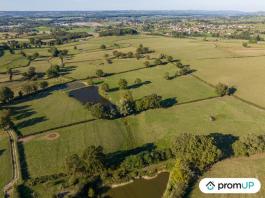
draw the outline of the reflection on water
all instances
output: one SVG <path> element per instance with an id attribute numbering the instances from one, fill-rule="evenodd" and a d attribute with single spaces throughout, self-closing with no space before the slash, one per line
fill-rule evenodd
<path id="1" fill-rule="evenodd" d="M 134 181 L 134 182 L 127 185 L 111 189 L 108 193 L 109 196 L 113 198 L 161 198 L 166 188 L 167 182 L 168 182 L 169 174 L 164 172 L 165 173 L 160 173 L 156 178 L 148 180 L 142 179 L 138 179 Z"/>

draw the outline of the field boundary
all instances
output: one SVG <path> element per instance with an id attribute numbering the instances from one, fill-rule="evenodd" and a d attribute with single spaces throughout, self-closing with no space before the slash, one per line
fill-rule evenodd
<path id="1" fill-rule="evenodd" d="M 262 106 L 252 102 L 244 99 L 236 95 L 231 95 L 232 97 L 242 102 L 251 106 L 259 109 L 265 111 L 265 107 Z M 206 84 L 214 88 L 216 87 L 212 84 L 202 79 L 196 75 L 192 74 L 190 75 L 197 79 Z"/>
<path id="2" fill-rule="evenodd" d="M 12 192 L 14 188 L 14 185 L 19 181 L 20 175 L 20 171 L 19 173 L 20 168 L 19 161 L 18 162 L 19 157 L 18 155 L 17 138 L 16 133 L 11 129 L 10 129 L 6 131 L 8 133 L 10 144 L 11 161 L 12 165 L 12 179 L 5 185 L 4 190 L 4 194 L 6 198 L 11 197 Z"/>

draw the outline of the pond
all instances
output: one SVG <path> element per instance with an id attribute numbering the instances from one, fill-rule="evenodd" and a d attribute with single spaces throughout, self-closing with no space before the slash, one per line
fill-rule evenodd
<path id="1" fill-rule="evenodd" d="M 89 102 L 92 103 L 100 103 L 106 105 L 111 105 L 110 101 L 109 101 L 101 96 L 98 91 L 98 87 L 96 86 L 88 86 L 90 87 L 85 87 L 78 89 L 73 90 L 69 92 L 69 96 L 74 98 L 78 100 L 79 101 L 84 104 Z"/>
<path id="2" fill-rule="evenodd" d="M 156 177 L 152 179 L 138 179 L 134 181 L 135 182 L 119 187 L 113 188 L 106 194 L 112 198 L 161 198 L 166 188 L 169 177 L 169 173 L 164 172 L 162 173 L 161 173 Z"/>

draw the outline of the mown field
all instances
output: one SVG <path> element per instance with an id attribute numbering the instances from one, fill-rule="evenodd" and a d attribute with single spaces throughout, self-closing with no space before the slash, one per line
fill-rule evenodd
<path id="1" fill-rule="evenodd" d="M 146 143 L 156 142 L 158 146 L 163 147 L 167 146 L 174 136 L 184 132 L 209 134 L 210 133 L 218 133 L 233 134 L 237 136 L 244 135 L 250 133 L 262 133 L 265 129 L 264 125 L 265 117 L 265 112 L 259 110 L 232 98 L 227 97 L 222 99 L 214 99 L 191 104 L 176 106 L 166 109 L 151 110 L 138 115 L 112 121 L 104 120 L 99 120 L 51 131 L 50 133 L 59 133 L 59 139 L 49 140 L 46 133 L 24 143 L 24 145 L 29 172 L 32 177 L 60 172 L 64 170 L 64 161 L 66 157 L 72 154 L 81 152 L 89 145 L 102 145 L 106 152 L 113 152 L 119 150 L 126 150 L 141 146 Z M 215 122 L 210 121 L 209 115 L 213 115 L 217 118 Z"/>
<path id="2" fill-rule="evenodd" d="M 13 117 L 20 135 L 35 134 L 49 129 L 57 128 L 48 132 L 57 134 L 55 139 L 48 138 L 47 133 L 27 139 L 24 143 L 25 157 L 29 174 L 32 177 L 51 174 L 64 171 L 64 159 L 71 154 L 81 152 L 89 145 L 94 144 L 103 146 L 106 152 L 112 152 L 129 149 L 148 143 L 155 143 L 160 147 L 166 146 L 173 137 L 180 133 L 186 132 L 207 134 L 212 133 L 224 133 L 238 136 L 250 133 L 260 133 L 264 132 L 265 111 L 242 102 L 231 96 L 220 98 L 211 98 L 216 96 L 214 88 L 190 75 L 175 78 L 168 80 L 163 79 L 166 71 L 173 76 L 178 69 L 175 64 L 168 64 L 144 69 L 145 58 L 138 60 L 134 58 L 124 59 L 113 59 L 113 64 L 107 64 L 104 58 L 104 54 L 112 55 L 113 49 L 124 52 L 135 51 L 140 43 L 156 52 L 150 54 L 151 62 L 162 53 L 181 60 L 185 64 L 190 64 L 195 71 L 193 74 L 212 84 L 220 82 L 235 86 L 237 90 L 235 94 L 258 105 L 265 106 L 264 99 L 264 69 L 262 65 L 265 60 L 265 45 L 253 45 L 249 48 L 242 48 L 242 41 L 202 41 L 202 39 L 181 39 L 153 36 L 135 36 L 92 38 L 59 46 L 57 48 L 69 50 L 69 55 L 65 60 L 67 72 L 59 79 L 49 79 L 49 84 L 56 84 L 70 79 L 83 80 L 89 76 L 95 76 L 96 69 L 101 69 L 105 72 L 113 74 L 98 80 L 107 82 L 114 91 L 109 92 L 106 97 L 117 104 L 122 91 L 117 89 L 119 78 L 128 80 L 130 89 L 135 99 L 154 93 L 159 95 L 166 99 L 176 99 L 177 103 L 171 107 L 147 111 L 137 115 L 115 120 L 102 120 L 90 121 L 92 117 L 87 109 L 74 99 L 69 97 L 63 89 L 54 89 L 19 102 L 11 107 L 18 113 Z M 60 63 L 58 58 L 50 58 L 48 48 L 24 50 L 28 55 L 38 51 L 41 57 L 31 62 L 30 66 L 34 66 L 38 72 L 44 72 L 53 64 Z M 7 85 L 19 91 L 22 82 L 7 82 L 3 81 L 0 85 Z M 16 59 L 6 53 L 0 63 L 7 63 Z M 140 86 L 134 86 L 135 78 L 139 78 L 145 83 Z M 25 72 L 29 66 L 17 68 L 18 72 Z M 106 50 L 99 49 L 102 44 L 107 46 Z M 216 121 L 210 120 L 211 115 L 215 117 Z M 2 66 L 0 70 L 4 71 L 6 68 Z"/>
<path id="3" fill-rule="evenodd" d="M 259 179 L 262 184 L 264 184 L 265 172 L 264 168 L 265 164 L 265 157 L 264 153 L 259 155 L 255 155 L 250 157 L 244 157 L 228 159 L 220 162 L 215 165 L 205 174 L 204 174 L 202 178 L 224 178 L 228 177 L 233 178 L 255 178 Z M 190 198 L 208 198 L 212 197 L 217 198 L 249 198 L 247 197 L 255 198 L 261 198 L 265 195 L 265 190 L 264 185 L 261 185 L 261 189 L 257 194 L 253 194 L 247 195 L 246 194 L 242 195 L 237 194 L 233 195 L 224 195 L 226 194 L 218 195 L 212 195 L 214 194 L 209 195 L 201 193 L 198 186 L 200 184 L 196 183 L 194 190 L 191 193 Z"/>
<path id="4" fill-rule="evenodd" d="M 3 192 L 2 190 L 5 185 L 11 180 L 12 176 L 12 168 L 10 154 L 9 140 L 7 134 L 0 132 L 0 171 L 0 190 L 1 188 L 0 194 L 1 198 L 3 196 Z"/>

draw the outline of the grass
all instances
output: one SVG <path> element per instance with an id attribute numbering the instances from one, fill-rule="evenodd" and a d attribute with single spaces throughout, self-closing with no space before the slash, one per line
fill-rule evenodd
<path id="1" fill-rule="evenodd" d="M 155 93 L 163 97 L 163 99 L 175 98 L 179 103 L 184 102 L 216 96 L 214 90 L 210 87 L 199 81 L 191 76 L 185 76 L 174 78 L 170 80 L 164 79 L 164 73 L 169 72 L 170 76 L 174 76 L 177 70 L 176 66 L 172 64 L 167 64 L 169 65 L 164 65 L 150 68 L 146 68 L 139 70 L 117 75 L 110 76 L 104 81 L 109 84 L 111 89 L 119 89 L 118 84 L 119 80 L 122 78 L 127 80 L 129 84 L 129 90 L 132 92 L 135 99 L 138 99 L 151 94 Z M 119 90 L 107 93 L 109 99 L 114 102 L 118 104 L 122 90 Z M 144 85 L 136 86 L 134 82 L 136 78 L 140 78 Z"/>
<path id="2" fill-rule="evenodd" d="M 23 57 L 17 50 L 15 54 L 11 54 L 9 51 L 5 51 L 3 56 L 0 59 L 0 72 L 6 72 L 8 68 L 13 68 L 26 66 L 28 64 L 28 60 L 24 57 Z"/>
<path id="3" fill-rule="evenodd" d="M 251 132 L 256 133 L 262 133 L 265 129 L 264 125 L 265 117 L 265 112 L 257 110 L 257 109 L 230 97 L 220 99 L 214 99 L 186 105 L 176 106 L 166 109 L 151 110 L 135 116 L 130 116 L 125 119 L 121 119 L 109 121 L 105 120 L 100 120 L 52 131 L 61 134 L 58 139 L 51 141 L 45 139 L 46 134 L 25 143 L 24 145 L 29 172 L 32 177 L 50 174 L 63 171 L 64 159 L 71 154 L 76 153 L 80 153 L 89 145 L 102 145 L 106 152 L 110 152 L 129 149 L 148 143 L 155 142 L 161 147 L 167 146 L 173 137 L 184 132 L 209 134 L 218 132 L 227 134 L 242 135 L 247 134 Z M 210 121 L 209 116 L 213 115 L 218 119 L 214 122 Z"/>
<path id="4" fill-rule="evenodd" d="M 12 168 L 10 152 L 9 141 L 8 136 L 6 133 L 0 132 L 0 171 L 0 195 L 3 196 L 3 187 L 11 180 L 12 176 Z"/>
<path id="5" fill-rule="evenodd" d="M 87 109 L 82 106 L 78 101 L 74 99 L 69 97 L 63 90 L 49 93 L 45 92 L 39 94 L 35 96 L 28 101 L 12 106 L 16 112 L 15 121 L 17 127 L 19 131 L 22 135 L 26 135 L 33 134 L 42 130 L 43 130 L 63 125 L 65 125 L 81 121 L 86 120 L 92 119 L 92 117 Z"/>
<path id="6" fill-rule="evenodd" d="M 24 143 L 26 159 L 30 176 L 35 177 L 64 171 L 63 167 L 65 158 L 70 154 L 82 152 L 89 145 L 94 144 L 103 146 L 106 152 L 111 152 L 133 148 L 144 144 L 153 142 L 162 147 L 168 146 L 170 140 L 179 133 L 187 132 L 208 134 L 217 132 L 240 136 L 249 133 L 260 133 L 264 131 L 265 112 L 241 102 L 233 97 L 218 98 L 184 105 L 176 105 L 169 108 L 152 110 L 133 116 L 112 121 L 100 120 L 80 124 L 78 122 L 92 118 L 89 112 L 78 102 L 61 90 L 57 90 L 49 93 L 43 93 L 13 106 L 19 112 L 15 121 L 21 134 L 26 135 L 32 134 L 51 128 L 73 124 L 73 126 L 66 127 L 52 131 L 58 133 L 60 137 L 52 141 L 47 139 L 45 134 Z M 194 74 L 213 84 L 221 82 L 233 85 L 238 89 L 236 94 L 245 99 L 264 106 L 264 70 L 263 63 L 265 59 L 264 44 L 257 45 L 253 44 L 250 48 L 242 48 L 242 41 L 226 40 L 204 42 L 201 38 L 195 39 L 181 39 L 153 36 L 141 36 L 107 37 L 90 38 L 82 41 L 56 46 L 61 49 L 68 49 L 70 56 L 65 60 L 66 66 L 70 71 L 64 76 L 77 79 L 81 79 L 95 75 L 96 69 L 101 69 L 105 72 L 115 74 L 102 79 L 115 89 L 119 79 L 124 78 L 128 81 L 135 99 L 154 93 L 161 95 L 164 99 L 175 98 L 180 103 L 216 96 L 212 88 L 191 76 L 185 76 L 166 81 L 163 77 L 165 72 L 169 72 L 172 77 L 177 70 L 175 64 L 170 64 L 149 68 L 143 68 L 145 59 L 115 59 L 112 64 L 107 64 L 104 59 L 104 54 L 111 54 L 114 49 L 125 52 L 134 51 L 141 44 L 155 51 L 150 58 L 156 58 L 162 53 L 181 60 L 185 64 L 190 64 L 192 69 L 196 70 Z M 48 48 L 24 50 L 28 55 L 38 51 L 42 57 L 31 63 L 40 72 L 44 72 L 50 67 Z M 109 93 L 107 97 L 117 104 L 121 91 L 117 90 Z M 15 60 L 19 53 L 12 55 L 6 53 L 0 63 L 7 63 Z M 18 90 L 22 82 L 3 82 L 2 86 L 7 85 Z M 135 78 L 140 78 L 145 84 L 138 87 L 133 87 Z M 50 62 L 55 65 L 59 62 L 59 58 L 53 58 Z M 101 44 L 108 45 L 106 50 L 99 49 Z M 26 71 L 28 67 L 17 69 L 21 72 Z M 211 121 L 210 116 L 216 117 L 216 121 Z M 120 44 L 120 48 L 114 47 L 114 43 Z M 55 79 L 49 81 L 53 83 L 60 83 Z"/>
<path id="7" fill-rule="evenodd" d="M 202 178 L 224 178 L 228 177 L 233 178 L 256 178 L 260 180 L 261 184 L 265 183 L 264 177 L 265 179 L 265 172 L 264 168 L 265 164 L 265 155 L 263 154 L 259 154 L 261 155 L 257 155 L 249 157 L 244 157 L 228 159 L 220 162 L 215 165 L 205 174 L 204 174 Z M 191 193 L 191 198 L 208 198 L 213 197 L 220 198 L 218 197 L 227 198 L 235 198 L 233 197 L 240 198 L 247 198 L 245 197 L 258 198 L 262 197 L 265 193 L 265 189 L 264 185 L 261 185 L 261 190 L 257 194 L 245 195 L 247 194 L 241 195 L 238 194 L 234 195 L 224 195 L 226 194 L 219 195 L 215 195 L 211 194 L 211 195 L 204 194 L 199 190 L 198 183 L 197 183 Z"/>

